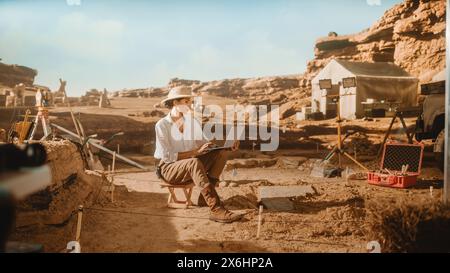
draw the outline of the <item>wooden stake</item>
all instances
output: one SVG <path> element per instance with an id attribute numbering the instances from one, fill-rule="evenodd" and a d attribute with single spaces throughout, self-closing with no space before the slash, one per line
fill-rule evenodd
<path id="1" fill-rule="evenodd" d="M 111 201 L 113 204 L 114 200 L 114 178 L 115 168 L 116 156 L 116 152 L 114 152 L 113 155 L 112 169 L 111 186 Z"/>
<path id="2" fill-rule="evenodd" d="M 78 209 L 78 215 L 77 224 L 76 239 L 75 239 L 78 243 L 80 240 L 82 224 L 83 208 L 83 207 L 81 204 Z"/>
<path id="3" fill-rule="evenodd" d="M 349 167 L 347 166 L 345 170 L 345 176 L 346 182 L 348 185 L 349 181 Z"/>
<path id="4" fill-rule="evenodd" d="M 111 198 L 111 202 L 114 202 L 114 174 L 113 176 L 114 170 L 111 170 L 111 165 L 108 165 L 108 170 L 107 179 L 110 183 L 110 185 L 107 191 L 109 191 L 111 195 L 110 198 Z M 113 164 L 115 164 L 115 156 L 113 156 Z"/>
<path id="5" fill-rule="evenodd" d="M 430 195 L 433 199 L 433 188 L 434 190 L 433 186 L 430 186 Z"/>
<path id="6" fill-rule="evenodd" d="M 120 144 L 117 144 L 117 154 L 120 154 Z"/>
<path id="7" fill-rule="evenodd" d="M 111 179 L 111 202 L 114 203 L 114 193 L 115 189 L 114 182 L 114 176 L 112 176 Z"/>
<path id="8" fill-rule="evenodd" d="M 113 152 L 112 168 L 112 173 L 114 173 L 115 169 L 116 156 L 116 152 Z"/>
<path id="9" fill-rule="evenodd" d="M 262 217 L 263 207 L 264 206 L 260 205 L 259 208 L 258 222 L 257 231 L 257 238 L 258 240 L 260 236 L 261 226 Z"/>

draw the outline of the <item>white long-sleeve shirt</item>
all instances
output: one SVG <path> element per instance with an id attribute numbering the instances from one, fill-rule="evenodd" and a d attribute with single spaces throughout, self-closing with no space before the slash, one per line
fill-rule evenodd
<path id="1" fill-rule="evenodd" d="M 154 153 L 154 157 L 168 163 L 174 162 L 178 160 L 178 153 L 191 151 L 198 148 L 208 141 L 204 136 L 200 122 L 190 115 L 183 116 L 183 134 L 179 129 L 177 125 L 171 117 L 169 112 L 167 116 L 158 121 L 155 126 L 156 140 L 156 148 Z"/>

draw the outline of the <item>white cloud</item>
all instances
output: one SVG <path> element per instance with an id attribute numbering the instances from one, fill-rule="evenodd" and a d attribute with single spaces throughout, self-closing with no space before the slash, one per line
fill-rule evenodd
<path id="1" fill-rule="evenodd" d="M 381 6 L 381 0 L 366 0 L 367 4 L 370 6 Z"/>

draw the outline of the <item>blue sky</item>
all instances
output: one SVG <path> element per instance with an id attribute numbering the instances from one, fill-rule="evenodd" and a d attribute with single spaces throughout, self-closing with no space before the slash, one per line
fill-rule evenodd
<path id="1" fill-rule="evenodd" d="M 145 1 L 141 0 L 35 0 L 0 0 L 0 57 L 5 63 L 25 65 L 37 69 L 39 73 L 35 82 L 57 89 L 59 76 L 68 81 L 67 91 L 70 96 L 80 95 L 90 88 L 113 90 L 154 86 L 165 86 L 172 77 L 206 81 L 218 79 L 275 75 L 296 74 L 304 72 L 307 61 L 313 59 L 315 39 L 334 31 L 341 35 L 359 32 L 375 23 L 388 8 L 402 1 L 398 0 L 317 0 L 313 1 L 291 0 L 164 0 Z"/>

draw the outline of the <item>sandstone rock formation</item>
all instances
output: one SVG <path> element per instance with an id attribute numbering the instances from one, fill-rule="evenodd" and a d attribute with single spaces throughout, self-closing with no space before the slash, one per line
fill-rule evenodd
<path id="1" fill-rule="evenodd" d="M 52 96 L 49 87 L 34 84 L 34 80 L 37 74 L 36 70 L 24 66 L 14 65 L 8 65 L 0 62 L 0 106 L 4 107 L 27 106 L 35 106 L 36 102 L 35 101 L 36 92 L 39 90 L 47 95 L 47 98 Z M 47 102 L 51 104 L 51 100 Z"/>
<path id="2" fill-rule="evenodd" d="M 176 78 L 174 78 L 169 81 L 168 87 L 171 88 L 179 86 L 191 86 L 195 84 L 200 84 L 200 81 L 194 80 L 188 80 Z"/>
<path id="3" fill-rule="evenodd" d="M 12 88 L 18 84 L 22 83 L 28 86 L 32 85 L 37 74 L 36 70 L 24 66 L 14 65 L 7 65 L 0 62 L 0 85 L 6 86 Z"/>
<path id="4" fill-rule="evenodd" d="M 385 12 L 382 18 L 367 30 L 357 34 L 344 36 L 330 36 L 318 39 L 315 48 L 315 59 L 309 62 L 305 76 L 307 80 L 311 80 L 332 58 L 336 58 L 354 61 L 373 62 L 393 62 L 423 81 L 428 77 L 442 70 L 445 66 L 445 39 L 446 9 L 445 0 L 406 0 L 402 3 L 397 5 Z"/>
<path id="5" fill-rule="evenodd" d="M 150 87 L 151 88 L 131 89 L 125 89 L 120 91 L 116 91 L 111 93 L 110 97 L 122 97 L 135 98 L 142 97 L 140 98 L 155 97 L 159 97 L 167 95 L 168 91 L 169 91 L 169 87 L 158 88 Z"/>
<path id="6" fill-rule="evenodd" d="M 42 225 L 58 225 L 63 224 L 70 219 L 73 212 L 79 205 L 90 206 L 102 197 L 101 186 L 105 184 L 105 178 L 95 172 L 85 171 L 83 160 L 76 145 L 66 140 L 61 141 L 48 141 L 43 143 L 47 153 L 47 163 L 51 170 L 51 174 L 52 178 L 51 185 L 44 190 L 30 196 L 19 204 L 18 209 L 19 212 L 16 224 L 17 227 L 21 227 L 39 224 Z"/>
<path id="7" fill-rule="evenodd" d="M 75 176 L 80 173 L 84 172 L 84 168 L 83 161 L 80 154 L 77 149 L 76 145 L 67 140 L 62 141 L 46 142 L 44 143 L 47 154 L 47 160 L 50 167 L 52 171 L 52 183 L 50 187 L 50 191 L 54 191 L 63 186 L 65 182 L 69 180 L 71 176 Z"/>

